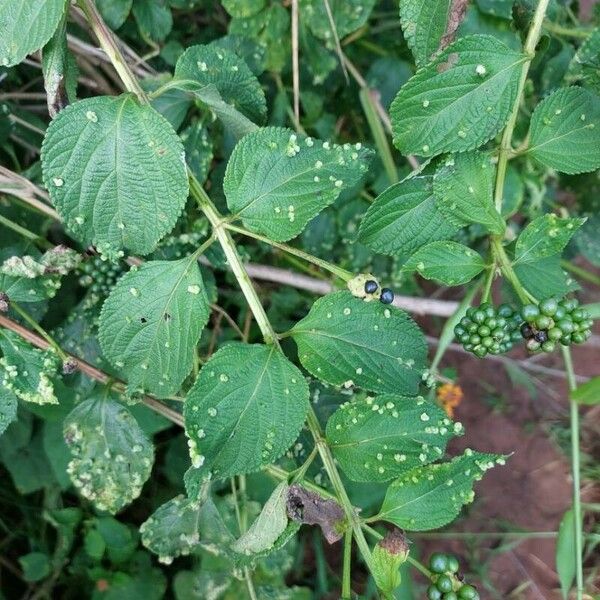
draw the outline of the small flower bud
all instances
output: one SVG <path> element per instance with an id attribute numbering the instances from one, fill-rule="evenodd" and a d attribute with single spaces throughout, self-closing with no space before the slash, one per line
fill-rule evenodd
<path id="1" fill-rule="evenodd" d="M 372 573 L 378 587 L 384 594 L 390 594 L 400 585 L 401 581 L 400 567 L 407 559 L 409 552 L 409 548 L 405 537 L 399 529 L 394 529 L 387 534 L 384 538 L 377 543 L 373 551 L 372 558 Z"/>

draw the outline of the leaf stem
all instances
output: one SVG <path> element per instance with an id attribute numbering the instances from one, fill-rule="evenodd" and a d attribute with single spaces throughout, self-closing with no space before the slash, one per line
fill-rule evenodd
<path id="1" fill-rule="evenodd" d="M 311 254 L 286 244 L 273 241 L 263 235 L 257 234 L 246 229 L 229 223 L 224 223 L 224 227 L 229 230 L 263 242 L 290 254 L 313 264 L 333 274 L 339 278 L 347 282 L 353 278 L 354 274 L 327 261 L 319 258 Z"/>
<path id="2" fill-rule="evenodd" d="M 489 270 L 486 276 L 485 283 L 481 300 L 483 304 L 489 301 L 491 293 L 491 290 L 495 276 L 496 272 L 496 264 L 495 260 L 488 266 Z"/>
<path id="3" fill-rule="evenodd" d="M 533 18 L 525 43 L 523 50 L 526 55 L 526 60 L 523 64 L 516 97 L 513 106 L 509 119 L 503 133 L 500 146 L 494 194 L 494 200 L 497 211 L 501 214 L 504 190 L 504 185 L 509 157 L 512 150 L 512 138 L 517 119 L 524 90 L 531 63 L 535 55 L 535 49 L 539 40 L 543 23 L 549 0 L 539 0 Z"/>
<path id="4" fill-rule="evenodd" d="M 42 247 L 47 248 L 51 248 L 52 244 L 42 237 L 35 233 L 25 228 L 2 215 L 0 215 L 0 223 L 18 234 L 38 244 Z"/>
<path id="5" fill-rule="evenodd" d="M 576 571 L 576 596 L 577 600 L 582 600 L 583 594 L 583 546 L 582 523 L 582 513 L 580 491 L 580 437 L 579 408 L 576 400 L 570 399 L 571 458 L 573 506 L 573 512 L 575 523 L 575 549 Z M 570 348 L 563 346 L 561 347 L 570 391 L 573 391 L 577 389 Z"/>
<path id="6" fill-rule="evenodd" d="M 521 283 L 513 269 L 511 262 L 506 253 L 502 244 L 502 242 L 497 236 L 491 236 L 491 246 L 492 252 L 504 276 L 509 282 L 521 301 L 525 304 L 536 300 L 533 296 L 527 292 Z"/>

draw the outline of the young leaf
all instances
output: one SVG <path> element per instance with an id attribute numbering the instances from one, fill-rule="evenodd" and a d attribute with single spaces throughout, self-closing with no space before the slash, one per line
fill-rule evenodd
<path id="1" fill-rule="evenodd" d="M 493 190 L 495 174 L 495 168 L 491 163 L 489 155 L 475 151 L 455 155 L 448 160 L 436 172 L 433 183 L 433 189 L 438 209 L 452 222 L 458 227 L 471 223 L 478 223 L 484 225 L 490 232 L 501 235 L 505 229 L 505 224 L 504 220 L 495 208 L 493 200 Z"/>
<path id="2" fill-rule="evenodd" d="M 263 552 L 272 548 L 277 540 L 285 530 L 288 524 L 288 519 L 286 505 L 289 486 L 285 481 L 277 486 L 264 506 L 260 514 L 247 531 L 232 545 L 232 549 L 236 552 L 249 555 Z"/>
<path id="3" fill-rule="evenodd" d="M 301 371 L 274 347 L 233 343 L 217 351 L 203 367 L 197 380 L 188 395 L 184 410 L 186 431 L 188 436 L 192 463 L 196 468 L 202 468 L 206 475 L 222 478 L 255 471 L 279 458 L 295 440 L 304 422 L 308 406 L 308 387 Z"/>
<path id="4" fill-rule="evenodd" d="M 561 253 L 564 248 L 578 228 L 585 223 L 586 218 L 560 218 L 551 213 L 538 217 L 529 223 L 519 236 L 516 243 L 514 264 L 532 263 L 540 259 Z"/>
<path id="5" fill-rule="evenodd" d="M 416 270 L 423 278 L 433 279 L 447 286 L 460 285 L 469 281 L 483 270 L 486 266 L 484 260 L 478 253 L 464 245 L 451 241 L 437 241 L 422 247 L 406 262 L 403 268 L 406 272 Z"/>
<path id="6" fill-rule="evenodd" d="M 0 435 L 4 433 L 4 432 L 11 423 L 17 419 L 17 397 L 8 389 L 3 384 L 0 388 Z"/>
<path id="7" fill-rule="evenodd" d="M 48 128 L 42 149 L 42 163 L 45 183 L 54 205 L 71 232 L 84 244 L 93 244 L 104 254 L 115 256 L 126 249 L 135 253 L 146 254 L 152 251 L 162 236 L 172 229 L 185 204 L 188 191 L 188 183 L 181 142 L 167 121 L 152 108 L 138 103 L 134 96 L 126 94 L 116 97 L 98 97 L 78 101 L 60 112 Z"/>
<path id="8" fill-rule="evenodd" d="M 42 351 L 32 346 L 15 333 L 5 329 L 0 329 L 0 349 L 3 355 L 0 359 L 0 386 L 14 393 L 20 400 L 40 405 L 49 404 L 58 404 L 59 402 L 56 396 L 52 379 L 56 372 L 58 361 L 55 355 L 49 351 Z"/>
<path id="9" fill-rule="evenodd" d="M 576 554 L 575 543 L 575 530 L 576 526 L 573 510 L 569 509 L 564 514 L 559 527 L 558 536 L 556 546 L 556 566 L 561 588 L 562 596 L 565 600 L 569 597 L 569 592 L 571 588 L 575 577 L 576 569 L 575 558 Z"/>
<path id="10" fill-rule="evenodd" d="M 415 468 L 389 486 L 381 510 L 378 517 L 408 531 L 423 531 L 439 528 L 453 521 L 458 515 L 463 505 L 472 502 L 474 495 L 472 488 L 475 481 L 479 481 L 485 472 L 497 464 L 504 464 L 505 459 L 498 455 L 480 453 L 467 450 L 464 454 L 446 463 L 441 463 Z"/>
<path id="11" fill-rule="evenodd" d="M 395 146 L 405 154 L 416 154 L 422 156 L 435 156 L 443 152 L 458 152 L 474 149 L 490 139 L 500 131 L 507 121 L 516 96 L 522 63 L 527 59 L 523 54 L 516 52 L 494 37 L 486 35 L 472 35 L 460 39 L 447 48 L 431 63 L 417 72 L 401 89 L 391 106 L 391 115 Z"/>
<path id="12" fill-rule="evenodd" d="M 448 441 L 454 436 L 462 433 L 462 426 L 459 422 L 453 425 L 439 406 L 425 401 L 423 397 L 408 397 L 388 395 L 381 395 L 374 398 L 369 397 L 345 403 L 328 419 L 326 431 L 327 441 L 345 474 L 354 481 L 388 481 L 417 466 L 421 466 L 440 459 L 443 455 Z"/>
<path id="13" fill-rule="evenodd" d="M 150 475 L 154 456 L 153 446 L 128 410 L 118 402 L 105 395 L 82 401 L 64 420 L 64 436 L 73 457 L 68 466 L 68 472 L 74 485 L 84 497 L 91 501 L 98 510 L 106 511 L 114 514 L 139 496 L 143 485 Z"/>
<path id="14" fill-rule="evenodd" d="M 463 17 L 469 0 L 400 0 L 400 19 L 405 38 L 414 55 L 416 63 L 418 67 L 425 65 L 440 48 L 449 45 Z"/>
<path id="15" fill-rule="evenodd" d="M 199 541 L 199 514 L 201 506 L 199 502 L 191 500 L 180 494 L 163 504 L 140 526 L 141 541 L 143 545 L 158 556 L 159 563 L 170 564 L 174 558 L 183 555 L 187 555 L 195 548 Z"/>
<path id="16" fill-rule="evenodd" d="M 169 396 L 178 391 L 184 379 L 191 371 L 194 358 L 194 349 L 209 316 L 209 305 L 196 256 L 192 255 L 177 261 L 150 261 L 124 275 L 113 289 L 103 306 L 100 318 L 99 339 L 105 357 L 126 375 L 130 387 L 149 391 L 161 397 Z"/>
<path id="17" fill-rule="evenodd" d="M 23 0 L 13 1 L 9 0 L 0 3 L 0 66 L 9 67 L 18 64 L 29 54 L 41 48 L 50 38 L 56 29 L 64 13 L 67 4 L 66 0 Z"/>
<path id="18" fill-rule="evenodd" d="M 342 190 L 350 188 L 358 182 L 367 169 L 367 159 L 371 153 L 357 144 L 340 146 L 295 134 L 291 129 L 268 127 L 245 136 L 235 147 L 228 164 L 223 185 L 229 209 L 242 220 L 246 227 L 277 241 L 285 241 L 299 234 L 310 220 L 326 207 L 334 202 Z"/>
<path id="19" fill-rule="evenodd" d="M 457 229 L 438 209 L 432 193 L 432 177 L 414 177 L 393 185 L 380 194 L 371 205 L 360 225 L 359 240 L 375 252 L 391 255 L 411 254 L 424 245 L 437 240 L 447 239 L 455 234 Z"/>
<path id="20" fill-rule="evenodd" d="M 298 347 L 298 355 L 303 366 L 316 377 L 327 383 L 350 386 L 355 385 L 370 391 L 395 393 L 412 395 L 416 393 L 425 369 L 427 350 L 423 335 L 413 320 L 404 312 L 393 307 L 387 308 L 379 302 L 369 303 L 355 297 L 349 291 L 340 291 L 320 298 L 313 305 L 308 315 L 294 326 L 291 333 Z"/>
<path id="21" fill-rule="evenodd" d="M 175 78 L 195 81 L 203 87 L 211 85 L 215 87 L 221 97 L 225 102 L 241 112 L 252 121 L 260 124 L 264 122 L 266 117 L 266 99 L 260 83 L 244 61 L 234 53 L 226 49 L 210 46 L 196 45 L 188 48 L 181 56 L 177 62 L 175 70 Z"/>
<path id="22" fill-rule="evenodd" d="M 528 154 L 545 166 L 569 174 L 575 174 L 597 170 L 600 166 L 600 98 L 586 89 L 575 87 L 571 87 L 557 90 L 539 104 L 533 114 L 530 127 L 530 142 Z"/>

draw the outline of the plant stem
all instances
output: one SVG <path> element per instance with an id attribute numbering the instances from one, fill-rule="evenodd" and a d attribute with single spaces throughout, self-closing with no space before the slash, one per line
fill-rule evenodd
<path id="1" fill-rule="evenodd" d="M 224 227 L 229 230 L 263 242 L 290 254 L 300 258 L 330 272 L 345 281 L 351 280 L 354 276 L 352 273 L 329 262 L 289 245 L 273 241 L 266 237 L 255 233 L 238 226 L 228 223 L 224 223 Z"/>
<path id="2" fill-rule="evenodd" d="M 92 0 L 77 0 L 77 3 L 83 12 L 100 45 L 105 52 L 127 90 L 135 94 L 140 102 L 145 104 L 149 103 L 146 95 L 122 54 L 111 31 L 106 25 Z"/>
<path id="3" fill-rule="evenodd" d="M 352 543 L 352 532 L 348 530 L 345 535 L 344 542 L 343 565 L 342 581 L 341 600 L 351 600 L 351 565 Z"/>
<path id="4" fill-rule="evenodd" d="M 505 251 L 501 241 L 498 237 L 493 236 L 491 239 L 491 249 L 496 261 L 497 261 L 504 276 L 510 283 L 521 301 L 525 304 L 531 301 L 535 301 L 535 298 L 525 290 L 518 278 L 512 267 L 512 265 Z"/>
<path id="5" fill-rule="evenodd" d="M 45 248 L 49 248 L 53 246 L 46 240 L 40 236 L 21 226 L 0 214 L 0 223 L 18 234 L 36 243 Z"/>
<path id="6" fill-rule="evenodd" d="M 359 90 L 359 98 L 381 160 L 385 169 L 389 182 L 393 184 L 399 181 L 398 174 L 387 138 L 376 109 L 372 96 L 375 92 L 366 87 Z"/>
<path id="7" fill-rule="evenodd" d="M 577 600 L 581 600 L 583 595 L 583 547 L 582 524 L 582 515 L 580 491 L 580 441 L 579 408 L 575 400 L 570 399 L 571 458 L 572 481 L 573 489 L 573 512 L 575 523 L 576 583 L 576 588 Z M 577 389 L 570 348 L 563 346 L 562 351 L 570 392 Z"/>
<path id="8" fill-rule="evenodd" d="M 498 161 L 497 172 L 494 195 L 494 200 L 497 211 L 501 213 L 507 165 L 512 148 L 512 138 L 517 119 L 527 77 L 533 57 L 535 56 L 535 49 L 539 40 L 541 30 L 549 0 L 539 0 L 523 49 L 526 56 L 525 62 L 523 64 L 517 93 L 510 116 L 502 136 Z"/>
<path id="9" fill-rule="evenodd" d="M 481 301 L 484 303 L 488 302 L 490 298 L 492 285 L 495 277 L 496 264 L 494 260 L 491 265 L 488 266 L 489 270 L 486 276 L 485 284 L 482 295 Z"/>
<path id="10" fill-rule="evenodd" d="M 590 34 L 590 30 L 580 29 L 575 29 L 567 28 L 557 24 L 547 21 L 542 24 L 544 29 L 559 36 L 578 38 L 582 39 L 586 39 Z"/>
<path id="11" fill-rule="evenodd" d="M 600 287 L 600 278 L 592 273 L 576 265 L 571 264 L 568 260 L 561 260 L 560 267 L 587 281 L 595 285 Z"/>
<path id="12" fill-rule="evenodd" d="M 15 302 L 11 301 L 10 305 L 11 309 L 15 312 L 33 328 L 54 350 L 62 361 L 65 362 L 69 357 L 62 349 L 52 336 L 45 331 L 30 315 Z"/>

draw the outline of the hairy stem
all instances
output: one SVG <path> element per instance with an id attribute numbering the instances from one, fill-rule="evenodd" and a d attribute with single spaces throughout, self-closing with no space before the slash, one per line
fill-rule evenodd
<path id="1" fill-rule="evenodd" d="M 521 301 L 525 304 L 531 301 L 535 301 L 535 298 L 525 290 L 513 269 L 511 262 L 506 253 L 500 239 L 496 237 L 491 237 L 491 244 L 492 252 L 504 276 L 509 282 Z"/>
<path id="2" fill-rule="evenodd" d="M 498 160 L 497 172 L 494 195 L 494 200 L 497 211 L 501 213 L 503 198 L 505 177 L 509 158 L 512 150 L 512 138 L 517 119 L 526 81 L 540 35 L 549 0 L 539 0 L 523 50 L 526 55 L 526 59 L 523 64 L 517 93 L 510 116 L 502 136 Z"/>
<path id="3" fill-rule="evenodd" d="M 576 577 L 576 588 L 577 600 L 581 600 L 583 595 L 583 566 L 582 562 L 583 552 L 582 517 L 582 513 L 580 491 L 580 440 L 579 408 L 575 400 L 570 399 L 571 456 L 571 460 L 573 505 L 573 512 L 575 523 L 575 541 Z M 569 385 L 569 389 L 573 391 L 577 389 L 570 348 L 563 346 L 562 351 L 565 366 L 567 374 L 567 380 Z"/>
<path id="4" fill-rule="evenodd" d="M 345 534 L 344 541 L 343 564 L 341 599 L 344 600 L 351 600 L 351 565 L 352 543 L 352 533 L 349 529 Z"/>

